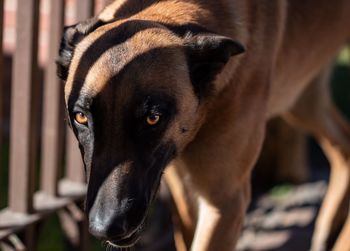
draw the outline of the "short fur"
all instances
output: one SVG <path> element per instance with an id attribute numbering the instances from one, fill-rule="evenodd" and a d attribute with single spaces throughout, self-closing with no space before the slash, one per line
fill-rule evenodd
<path id="1" fill-rule="evenodd" d="M 350 126 L 336 110 L 329 97 L 327 82 L 327 67 L 340 49 L 350 39 L 350 0 L 273 1 L 267 0 L 118 0 L 111 4 L 96 18 L 66 29 L 61 45 L 58 72 L 65 83 L 65 95 L 67 108 L 74 132 L 78 138 L 88 178 L 87 209 L 91 233 L 118 246 L 129 246 L 136 241 L 164 170 L 178 210 L 180 224 L 175 236 L 178 249 L 198 251 L 211 250 L 234 250 L 250 198 L 250 177 L 253 166 L 260 152 L 267 120 L 279 114 L 292 124 L 307 130 L 318 139 L 332 165 L 330 186 L 318 219 L 312 243 L 312 250 L 326 250 L 329 235 L 342 224 L 342 212 L 348 210 L 350 182 Z M 346 214 L 347 220 L 333 250 L 346 250 L 350 245 L 346 236 L 350 228 L 350 217 Z M 84 113 L 89 122 L 83 125 L 74 120 L 76 113 Z M 148 116 L 159 116 L 159 123 L 152 126 L 146 123 Z"/>

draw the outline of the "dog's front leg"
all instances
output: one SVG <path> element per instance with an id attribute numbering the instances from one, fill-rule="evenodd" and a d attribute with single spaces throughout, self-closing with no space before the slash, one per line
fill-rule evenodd
<path id="1" fill-rule="evenodd" d="M 178 169 L 184 170 L 185 175 L 182 175 L 182 181 L 187 183 L 191 187 L 190 192 L 196 196 L 197 214 L 194 236 L 190 250 L 195 251 L 234 251 L 244 219 L 245 212 L 250 200 L 250 178 L 252 169 L 260 152 L 265 133 L 265 110 L 264 89 L 260 92 L 244 90 L 242 94 L 233 99 L 238 104 L 228 104 L 219 98 L 217 106 L 212 109 L 213 113 L 207 116 L 207 122 L 198 133 L 195 140 L 190 143 L 175 164 Z"/>
<path id="2" fill-rule="evenodd" d="M 207 201 L 204 197 L 199 197 L 199 216 L 193 243 L 191 249 L 193 251 L 213 251 L 217 250 L 224 251 L 232 251 L 235 249 L 235 245 L 238 239 L 243 222 L 246 209 L 249 203 L 249 199 L 250 195 L 249 190 L 249 182 L 247 181 L 243 187 L 231 196 L 226 198 L 226 200 L 215 203 Z"/>
<path id="3" fill-rule="evenodd" d="M 186 176 L 173 166 L 170 166 L 165 173 L 167 183 L 172 193 L 173 198 L 177 208 L 177 213 L 176 217 L 180 218 L 176 225 L 175 239 L 177 250 L 185 251 L 188 250 L 198 251 L 217 250 L 234 250 L 235 244 L 238 238 L 240 231 L 246 208 L 248 205 L 250 197 L 250 185 L 248 177 L 239 188 L 232 190 L 232 184 L 237 183 L 230 180 L 225 184 L 221 182 L 218 190 L 213 193 L 206 193 L 206 196 L 199 195 L 197 189 L 190 182 L 189 184 L 180 179 Z M 225 194 L 225 191 L 231 190 L 230 194 Z M 181 232 L 181 238 L 178 237 Z M 224 187 L 231 185 L 230 187 Z"/>

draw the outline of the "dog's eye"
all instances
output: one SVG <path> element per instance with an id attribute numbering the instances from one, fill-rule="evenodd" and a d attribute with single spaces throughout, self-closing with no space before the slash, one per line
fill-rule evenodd
<path id="1" fill-rule="evenodd" d="M 158 115 L 150 115 L 148 116 L 147 116 L 146 120 L 147 124 L 153 126 L 157 124 L 160 120 L 160 116 Z"/>
<path id="2" fill-rule="evenodd" d="M 78 123 L 83 125 L 87 125 L 88 123 L 88 119 L 86 115 L 81 112 L 77 112 L 74 117 L 75 121 Z"/>

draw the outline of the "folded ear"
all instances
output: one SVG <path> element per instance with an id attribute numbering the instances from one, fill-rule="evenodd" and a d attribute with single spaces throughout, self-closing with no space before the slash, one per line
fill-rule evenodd
<path id="1" fill-rule="evenodd" d="M 65 27 L 61 41 L 60 46 L 58 59 L 56 60 L 57 68 L 57 74 L 60 79 L 66 81 L 68 75 L 68 71 L 73 55 L 75 46 L 87 35 L 92 32 L 99 27 L 105 24 L 104 22 L 96 18 L 92 18 L 85 21 L 69 26 Z"/>
<path id="2" fill-rule="evenodd" d="M 212 87 L 212 83 L 217 75 L 221 72 L 228 61 L 232 56 L 240 54 L 245 51 L 244 47 L 238 42 L 227 37 L 209 33 L 207 34 L 200 34 L 193 36 L 187 36 L 185 39 L 185 43 L 188 59 L 191 79 L 196 93 L 199 97 L 208 95 L 210 92 Z"/>

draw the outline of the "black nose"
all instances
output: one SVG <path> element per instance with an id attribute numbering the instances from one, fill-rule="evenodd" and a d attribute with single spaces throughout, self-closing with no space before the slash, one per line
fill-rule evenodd
<path id="1" fill-rule="evenodd" d="M 89 229 L 90 233 L 96 237 L 96 238 L 104 240 L 117 239 L 121 238 L 127 235 L 128 231 L 128 224 L 125 216 L 123 216 L 115 212 L 115 209 L 111 208 L 109 210 L 105 210 L 100 207 L 97 208 L 93 207 L 89 213 Z"/>

